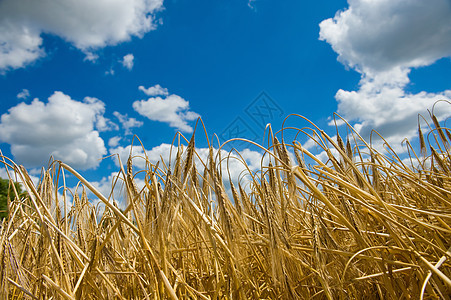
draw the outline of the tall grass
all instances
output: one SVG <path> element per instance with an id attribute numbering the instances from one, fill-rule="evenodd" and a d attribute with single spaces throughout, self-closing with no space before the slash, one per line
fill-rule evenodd
<path id="1" fill-rule="evenodd" d="M 115 200 L 101 193 L 78 173 L 63 162 L 55 162 L 43 172 L 39 184 L 35 185 L 24 168 L 5 158 L 3 162 L 10 172 L 11 179 L 22 181 L 28 195 L 15 197 L 9 206 L 9 217 L 2 222 L 0 238 L 0 299 L 296 299 L 448 299 L 451 289 L 451 187 L 450 132 L 433 117 L 430 127 L 419 128 L 420 149 L 416 152 L 408 142 L 410 158 L 402 160 L 387 146 L 387 152 L 377 151 L 348 126 L 349 136 L 332 138 L 312 124 L 312 129 L 287 128 L 273 137 L 271 133 L 268 147 L 259 146 L 268 158 L 259 171 L 247 169 L 247 176 L 252 179 L 247 186 L 232 180 L 225 184 L 220 165 L 227 162 L 211 146 L 208 160 L 197 163 L 194 134 L 184 149 L 180 148 L 172 164 L 146 162 L 146 169 L 134 172 L 131 158 L 120 170 L 117 185 L 122 185 L 127 201 L 126 208 L 121 210 Z M 320 161 L 296 140 L 287 144 L 282 134 L 289 131 L 303 133 L 315 141 L 328 157 L 328 162 Z M 67 188 L 64 181 L 66 171 L 76 176 L 80 182 L 76 192 Z M 100 215 L 90 200 L 101 200 L 106 208 Z M 139 190 L 135 176 L 145 176 L 145 186 Z"/>

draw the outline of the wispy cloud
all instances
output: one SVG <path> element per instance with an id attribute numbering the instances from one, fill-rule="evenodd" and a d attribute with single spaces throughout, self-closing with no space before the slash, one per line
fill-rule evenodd
<path id="1" fill-rule="evenodd" d="M 30 95 L 30 93 L 28 89 L 22 89 L 22 91 L 17 94 L 17 98 L 20 99 L 27 99 Z"/>
<path id="2" fill-rule="evenodd" d="M 116 111 L 113 114 L 119 121 L 122 125 L 125 130 L 125 135 L 127 135 L 131 134 L 131 128 L 137 127 L 141 127 L 143 125 L 143 121 L 139 121 L 134 118 L 129 118 L 127 114 L 124 114 L 124 115 Z"/>
<path id="3" fill-rule="evenodd" d="M 111 138 L 110 138 L 108 142 L 108 146 L 112 148 L 114 148 L 118 146 L 120 141 L 121 141 L 122 138 L 120 136 L 116 136 Z"/>

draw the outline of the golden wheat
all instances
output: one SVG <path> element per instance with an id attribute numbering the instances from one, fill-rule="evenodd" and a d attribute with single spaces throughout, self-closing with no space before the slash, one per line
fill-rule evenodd
<path id="1" fill-rule="evenodd" d="M 24 168 L 3 157 L 3 162 L 13 180 L 20 180 L 27 192 L 26 196 L 16 194 L 9 206 L 9 217 L 4 219 L 0 229 L 0 298 L 5 299 L 330 299 L 448 299 L 451 289 L 451 186 L 450 133 L 433 117 L 434 128 L 428 128 L 435 144 L 427 144 L 420 127 L 420 159 L 408 142 L 411 163 L 408 167 L 389 147 L 385 155 L 367 144 L 350 126 L 346 141 L 339 135 L 334 139 L 319 129 L 286 129 L 305 133 L 325 151 L 329 161 L 323 163 L 296 140 L 287 145 L 282 137 L 273 139 L 267 148 L 259 146 L 267 158 L 258 171 L 245 167 L 250 183 L 246 186 L 230 177 L 227 183 L 220 165 L 232 157 L 223 157 L 220 151 L 210 146 L 207 161 L 200 160 L 192 137 L 184 151 L 180 144 L 172 166 L 162 161 L 154 165 L 146 158 L 146 169 L 133 173 L 132 157 L 128 160 L 126 170 L 121 166 L 116 184 L 122 185 L 126 200 L 126 208 L 122 211 L 114 199 L 102 194 L 80 174 L 63 162 L 54 162 L 42 174 L 40 182 L 35 186 Z M 75 191 L 65 187 L 64 172 L 69 172 L 81 181 Z M 138 175 L 144 174 L 145 184 L 140 190 L 135 182 Z M 99 200 L 106 206 L 101 215 L 93 203 Z M 72 207 L 67 201 L 71 193 L 73 201 Z M 243 160 L 237 153 L 233 159 Z"/>

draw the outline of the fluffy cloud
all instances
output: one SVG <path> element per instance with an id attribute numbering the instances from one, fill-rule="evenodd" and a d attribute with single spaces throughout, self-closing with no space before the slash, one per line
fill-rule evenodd
<path id="1" fill-rule="evenodd" d="M 2 0 L 0 4 L 0 70 L 20 68 L 44 55 L 42 33 L 59 36 L 87 54 L 87 59 L 92 60 L 96 58 L 95 50 L 110 45 L 114 45 L 128 40 L 133 36 L 141 37 L 146 33 L 155 28 L 155 13 L 163 8 L 163 0 L 121 0 L 103 1 L 80 0 L 76 1 L 60 0 L 44 0 L 40 1 L 26 0 Z"/>
<path id="2" fill-rule="evenodd" d="M 168 96 L 169 94 L 168 89 L 166 88 L 161 87 L 158 83 L 157 85 L 146 88 L 143 86 L 139 86 L 139 88 L 138 89 L 143 92 L 148 96 L 152 96 L 150 97 L 157 96 Z"/>
<path id="3" fill-rule="evenodd" d="M 121 62 L 123 66 L 129 70 L 133 70 L 132 69 L 134 65 L 134 55 L 132 54 L 128 54 L 124 56 Z"/>
<path id="4" fill-rule="evenodd" d="M 131 130 L 129 129 L 136 127 L 140 127 L 144 124 L 143 123 L 142 121 L 139 121 L 134 118 L 128 118 L 127 114 L 123 115 L 116 111 L 113 114 L 119 121 L 122 125 L 125 130 L 125 134 L 127 135 L 131 134 Z"/>
<path id="5" fill-rule="evenodd" d="M 336 95 L 339 113 L 349 120 L 355 120 L 358 122 L 355 127 L 363 137 L 368 137 L 373 129 L 377 130 L 396 150 L 400 151 L 400 142 L 405 138 L 411 138 L 417 135 L 418 113 L 428 118 L 427 109 L 431 109 L 438 100 L 447 99 L 451 99 L 451 90 L 447 90 L 441 93 L 431 93 L 421 92 L 417 94 L 407 93 L 400 87 L 381 86 L 377 92 L 370 89 L 369 84 L 363 84 L 359 91 L 349 91 L 339 90 Z M 437 105 L 437 109 L 433 111 L 439 120 L 443 120 L 451 115 L 451 105 L 442 103 Z"/>
<path id="6" fill-rule="evenodd" d="M 147 157 L 150 163 L 155 164 L 163 159 L 166 166 L 170 163 L 169 158 L 171 157 L 172 168 L 177 154 L 177 147 L 164 143 L 149 150 L 145 150 L 140 146 L 130 146 L 124 147 L 120 146 L 116 148 L 110 149 L 110 154 L 118 154 L 121 160 L 122 164 L 126 163 L 130 154 L 133 156 L 133 165 L 139 169 L 144 169 L 146 162 L 145 157 Z M 223 160 L 221 163 L 223 178 L 223 180 L 227 181 L 229 172 L 231 179 L 235 182 L 245 174 L 247 174 L 247 170 L 239 157 L 236 153 L 231 153 L 230 157 L 228 151 L 221 150 L 220 155 Z M 256 171 L 260 169 L 263 156 L 260 152 L 247 149 L 240 151 L 241 156 L 252 171 Z M 198 170 L 203 170 L 204 168 L 202 162 L 206 164 L 208 160 L 209 152 L 209 148 L 196 148 L 196 152 L 198 156 L 195 156 L 195 160 Z M 219 163 L 218 149 L 214 149 L 214 155 L 217 160 L 216 164 Z M 265 155 L 264 164 L 268 164 L 268 157 Z M 118 165 L 118 160 L 116 160 L 116 164 Z M 185 146 L 182 150 L 186 150 Z"/>
<path id="7" fill-rule="evenodd" d="M 120 157 L 122 164 L 126 163 L 130 154 L 131 154 L 134 159 L 133 164 L 136 167 L 140 169 L 144 169 L 146 165 L 146 161 L 145 159 L 146 155 L 151 163 L 155 164 L 163 158 L 163 160 L 167 165 L 169 162 L 169 157 L 172 149 L 172 158 L 175 158 L 177 152 L 177 148 L 173 147 L 169 144 L 163 143 L 163 144 L 156 146 L 150 150 L 145 150 L 140 146 L 133 146 L 129 145 L 125 147 L 118 146 L 109 150 L 110 154 L 116 154 Z M 119 166 L 117 158 L 115 162 L 117 166 Z"/>
<path id="8" fill-rule="evenodd" d="M 47 104 L 35 98 L 31 104 L 21 103 L 9 109 L 7 113 L 2 115 L 0 120 L 0 140 L 11 145 L 11 151 L 16 161 L 30 167 L 42 166 L 46 164 L 50 156 L 63 161 L 79 169 L 95 168 L 99 165 L 101 157 L 107 153 L 103 141 L 96 126 L 100 120 L 105 120 L 103 116 L 105 109 L 105 104 L 96 98 L 86 97 L 82 102 L 74 100 L 61 92 L 56 92 L 49 98 Z"/>
<path id="9" fill-rule="evenodd" d="M 320 39 L 327 41 L 339 55 L 338 59 L 345 64 L 367 74 L 376 73 L 397 68 L 409 68 L 429 65 L 438 59 L 451 55 L 451 3 L 447 0 L 432 0 L 428 1 L 418 0 L 381 0 L 377 1 L 349 0 L 349 8 L 343 11 L 339 11 L 333 19 L 328 19 L 320 23 Z"/>
<path id="10" fill-rule="evenodd" d="M 393 142 L 398 143 L 405 138 L 412 138 L 415 134 L 417 114 L 425 114 L 438 99 L 450 99 L 451 94 L 449 90 L 439 93 L 422 92 L 413 94 L 406 91 L 406 86 L 410 83 L 409 74 L 411 68 L 430 65 L 440 58 L 451 56 L 451 3 L 446 0 L 433 0 L 429 1 L 415 0 L 410 1 L 396 0 L 365 1 L 361 0 L 350 0 L 348 9 L 337 12 L 334 18 L 324 20 L 320 25 L 320 39 L 329 43 L 338 55 L 338 60 L 347 66 L 361 73 L 362 77 L 358 91 L 349 91 L 339 90 L 336 95 L 338 103 L 338 112 L 349 121 L 357 121 L 356 126 L 366 137 L 373 128 Z M 448 105 L 436 113 L 441 120 L 450 115 L 451 111 Z"/>
<path id="11" fill-rule="evenodd" d="M 3 73 L 8 69 L 14 69 L 23 67 L 41 57 L 44 56 L 44 50 L 40 47 L 42 44 L 42 39 L 39 31 L 32 28 L 22 27 L 3 20 L 6 16 L 2 15 L 5 13 L 2 7 L 6 1 L 0 2 L 0 21 L 0 33 L 0 72 Z"/>
<path id="12" fill-rule="evenodd" d="M 104 196 L 111 199 L 114 199 L 122 210 L 126 208 L 125 194 L 126 196 L 126 188 L 124 184 L 123 175 L 120 175 L 119 172 L 113 172 L 106 177 L 104 177 L 99 181 L 91 181 L 91 184 Z M 98 216 L 101 216 L 105 208 L 105 206 L 103 202 L 95 196 L 93 196 L 92 204 L 98 207 Z M 138 178 L 135 178 L 135 183 L 140 190 L 145 185 L 144 181 Z M 88 196 L 93 195 L 89 191 Z"/>
<path id="13" fill-rule="evenodd" d="M 157 97 L 152 97 L 146 100 L 135 101 L 133 104 L 135 111 L 151 120 L 168 123 L 172 127 L 176 128 L 181 131 L 189 133 L 193 132 L 193 128 L 187 122 L 195 120 L 199 117 L 199 114 L 189 110 L 189 102 L 178 95 L 172 94 L 165 98 Z M 166 91 L 158 85 L 147 89 L 140 87 L 138 88 L 148 94 L 155 94 L 157 89 L 164 91 Z"/>

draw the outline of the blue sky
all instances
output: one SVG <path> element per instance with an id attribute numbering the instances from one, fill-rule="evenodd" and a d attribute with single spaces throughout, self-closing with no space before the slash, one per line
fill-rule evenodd
<path id="1" fill-rule="evenodd" d="M 88 1 L 54 0 L 37 3 L 27 0 L 5 0 L 0 3 L 0 147 L 3 154 L 32 169 L 46 165 L 50 155 L 68 162 L 92 180 L 104 180 L 118 168 L 112 160 L 99 161 L 102 157 L 115 153 L 126 154 L 134 133 L 155 158 L 164 153 L 178 130 L 189 138 L 198 116 L 202 118 L 211 137 L 214 132 L 223 137 L 232 127 L 258 142 L 262 140 L 264 128 L 255 120 L 255 109 L 273 108 L 274 114 L 262 118 L 278 130 L 285 115 L 293 113 L 302 114 L 333 134 L 330 118 L 336 111 L 354 124 L 363 135 L 368 135 L 371 129 L 378 130 L 401 151 L 399 144 L 403 138 L 415 139 L 417 113 L 425 114 L 438 99 L 451 99 L 451 3 L 447 0 L 310 1 L 236 0 L 225 1 L 173 0 L 140 0 Z M 450 105 L 438 105 L 436 113 L 443 122 L 451 113 Z M 199 138 L 198 147 L 206 147 L 205 139 Z M 249 136 L 250 131 L 260 137 Z"/>

